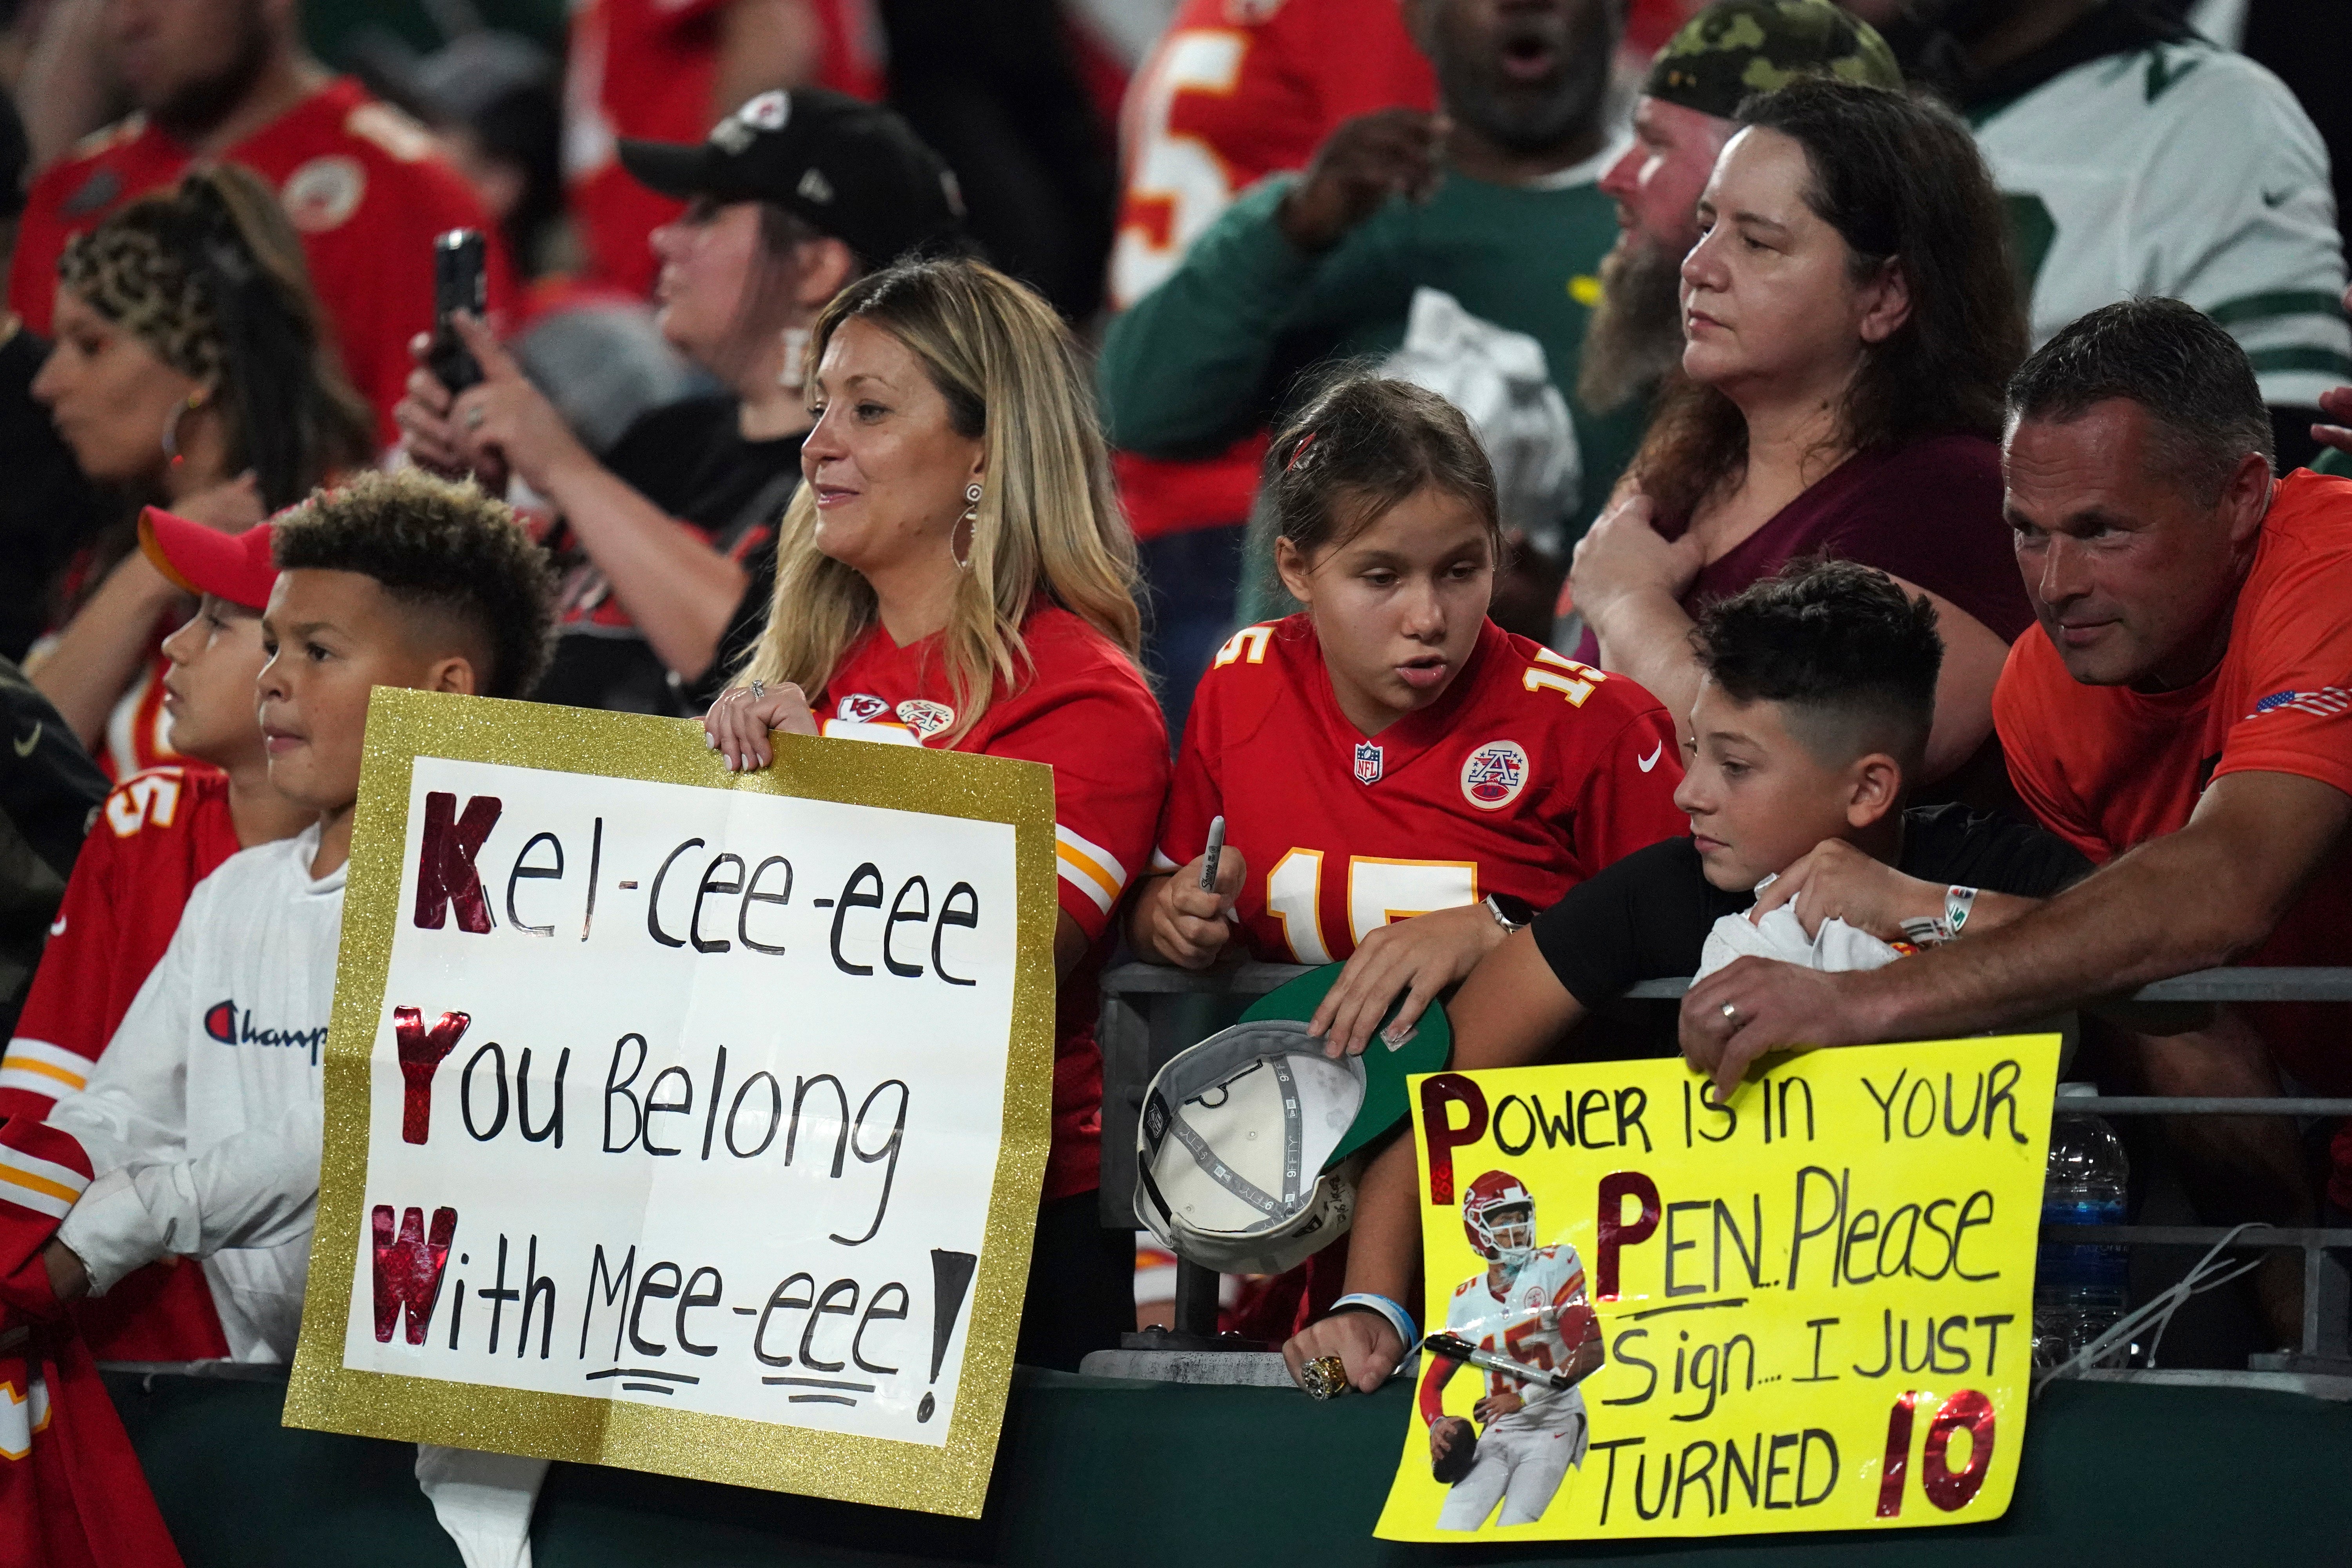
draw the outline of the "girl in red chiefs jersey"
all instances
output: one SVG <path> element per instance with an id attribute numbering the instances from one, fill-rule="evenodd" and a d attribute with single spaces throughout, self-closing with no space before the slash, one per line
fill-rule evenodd
<path id="1" fill-rule="evenodd" d="M 1433 996 L 1462 979 L 1487 950 L 1574 884 L 1630 851 L 1687 830 L 1671 798 L 1681 772 L 1671 716 L 1644 690 L 1503 632 L 1486 617 L 1502 545 L 1489 463 L 1462 414 L 1436 395 L 1399 381 L 1360 375 L 1331 387 L 1275 443 L 1267 497 L 1277 523 L 1276 569 L 1304 613 L 1243 629 L 1221 650 L 1194 699 L 1153 871 L 1135 897 L 1127 929 L 1139 953 L 1167 963 L 1203 968 L 1236 940 L 1262 962 L 1348 964 L 1311 1022 L 1335 1053 L 1360 1051 L 1392 1003 L 1404 1001 L 1391 1031 L 1408 1031 Z M 1228 831 L 1213 893 L 1199 885 L 1211 820 L 1223 816 Z"/>
<path id="2" fill-rule="evenodd" d="M 787 510 L 779 537 L 773 612 L 743 677 L 709 710 L 706 731 L 732 768 L 767 765 L 771 729 L 940 747 L 1045 763 L 1053 766 L 1059 872 L 1055 956 L 1060 984 L 1050 1156 L 1017 1354 L 1024 1361 L 1067 1368 L 1132 1325 L 1133 1232 L 1102 1230 L 1096 1216 L 1101 1088 L 1094 981 L 1129 872 L 1148 855 L 1168 781 L 1167 741 L 1157 705 L 1133 662 L 1141 618 L 1133 594 L 1133 547 L 1110 488 L 1108 465 L 1076 347 L 1048 305 L 1024 287 L 975 262 L 905 264 L 855 283 L 827 305 L 814 329 L 813 427 L 802 450 L 804 483 Z"/>

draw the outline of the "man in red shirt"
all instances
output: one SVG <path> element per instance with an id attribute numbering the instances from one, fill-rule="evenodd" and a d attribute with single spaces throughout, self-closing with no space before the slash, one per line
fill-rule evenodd
<path id="1" fill-rule="evenodd" d="M 2111 305 L 2078 320 L 2032 357 L 2011 383 L 2006 505 L 2041 626 L 2014 646 L 1993 698 L 1996 722 L 2018 791 L 2049 826 L 2104 867 L 2085 880 L 2002 928 L 1872 973 L 1825 974 L 1745 957 L 1691 989 L 1681 1013 L 1684 1054 L 1728 1096 L 1758 1056 L 1786 1047 L 1941 1037 L 2006 1025 L 2231 960 L 2293 966 L 2352 963 L 2352 888 L 2342 841 L 2352 818 L 2352 482 L 2303 472 L 2273 479 L 2269 417 L 2244 354 L 2222 328 L 2179 301 L 2150 298 Z M 2260 1093 L 2270 1064 L 2228 1046 L 2236 1031 L 2229 1020 L 2186 1050 L 2143 1041 L 2139 1068 L 2165 1092 Z M 2340 1038 L 2307 1007 L 2249 1009 L 2277 1062 L 2311 1089 L 2352 1091 Z M 2352 1137 L 2339 1137 L 2331 1197 L 2352 1207 Z"/>
<path id="2" fill-rule="evenodd" d="M 301 812 L 270 787 L 255 692 L 264 654 L 259 617 L 275 578 L 268 523 L 234 536 L 151 509 L 142 520 L 142 544 L 155 565 L 179 586 L 203 596 L 197 614 L 163 644 L 172 667 L 163 684 L 175 746 L 196 765 L 158 767 L 137 773 L 107 797 L 78 861 L 15 1034 L 0 1060 L 0 1115 L 41 1121 L 58 1098 L 79 1089 L 170 942 L 193 888 L 238 849 L 291 836 L 306 825 Z M 84 1336 L 104 1359 L 172 1361 L 228 1354 L 201 1269 L 158 1265 L 76 1309 Z"/>
<path id="3" fill-rule="evenodd" d="M 377 411 L 383 444 L 398 439 L 391 416 L 411 370 L 406 340 L 434 323 L 433 236 L 454 227 L 481 228 L 490 239 L 490 306 L 503 310 L 512 294 L 501 239 L 470 187 L 436 156 L 428 132 L 345 79 L 333 79 L 300 50 L 296 0 L 109 0 L 103 16 L 112 66 L 141 111 L 92 136 L 36 179 L 28 194 L 9 279 L 8 304 L 34 331 L 47 334 L 59 258 L 68 239 L 130 200 L 173 183 L 194 160 L 226 158 L 252 169 L 275 186 L 307 254 L 311 283 L 334 325 L 344 370 Z"/>

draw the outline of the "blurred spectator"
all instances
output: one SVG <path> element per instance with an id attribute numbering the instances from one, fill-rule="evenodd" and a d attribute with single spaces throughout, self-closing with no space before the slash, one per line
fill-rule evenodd
<path id="1" fill-rule="evenodd" d="M 1688 637 L 1696 610 L 1818 552 L 1874 565 L 1934 602 L 1946 649 L 1922 782 L 1940 780 L 1975 755 L 1991 734 L 1990 694 L 2011 641 L 2031 623 L 2001 515 L 2001 386 L 2022 355 L 2022 328 L 1994 188 L 1963 124 L 1948 111 L 1882 89 L 1809 78 L 1748 102 L 1698 205 L 1702 241 L 1682 263 L 1685 374 L 1662 399 L 1622 498 L 1578 550 L 1571 586 L 1602 667 L 1632 675 L 1684 720 L 1702 679 Z"/>
<path id="2" fill-rule="evenodd" d="M 1171 277 L 1192 243 L 1250 186 L 1270 173 L 1303 168 L 1318 145 L 1346 119 L 1390 106 L 1433 109 L 1437 87 L 1428 61 L 1406 30 L 1396 0 L 1291 0 L 1272 8 L 1244 0 L 1187 0 L 1129 87 L 1122 124 L 1123 193 L 1109 275 L 1109 304 L 1123 310 Z M 1233 625 L 1244 538 L 1267 438 L 1255 427 L 1222 452 L 1197 458 L 1157 458 L 1122 450 L 1114 456 L 1122 500 L 1139 541 L 1139 562 L 1152 603 L 1146 654 L 1173 731 L 1180 731 L 1197 681 Z"/>
<path id="3" fill-rule="evenodd" d="M 378 412 L 383 440 L 397 437 L 389 415 L 407 379 L 406 338 L 434 320 L 432 236 L 446 228 L 489 226 L 474 194 L 434 155 L 430 140 L 408 117 L 373 99 L 352 79 L 332 78 L 299 49 L 295 0 L 106 0 L 103 38 L 115 69 L 141 110 L 42 174 L 32 187 L 9 283 L 9 303 L 36 331 L 48 332 L 57 265 L 68 239 L 131 199 L 171 184 L 194 161 L 229 158 L 269 181 L 302 240 L 315 289 L 331 320 L 348 375 Z M 504 310 L 510 297 L 503 245 L 492 239 L 490 305 Z"/>
<path id="4" fill-rule="evenodd" d="M 646 411 L 685 396 L 696 379 L 690 367 L 661 337 L 652 305 L 640 294 L 583 278 L 567 265 L 574 237 L 565 223 L 560 157 L 562 121 L 555 60 L 536 44 L 517 34 L 489 31 L 464 34 L 421 58 L 402 41 L 379 28 L 355 45 L 358 70 L 375 89 L 426 123 L 446 160 L 476 190 L 528 282 L 519 320 L 508 324 L 507 348 L 590 450 L 602 454 Z"/>
<path id="5" fill-rule="evenodd" d="M 760 95 L 696 146 L 623 142 L 623 163 L 652 188 L 691 202 L 682 217 L 659 228 L 661 331 L 680 352 L 719 378 L 727 391 L 678 402 L 640 416 L 600 464 L 479 322 L 462 329 L 488 379 L 455 399 L 427 368 L 416 371 L 400 413 L 411 454 L 423 465 L 447 472 L 471 470 L 496 492 L 518 477 L 560 515 L 554 543 L 566 568 L 560 596 L 561 637 L 539 698 L 582 707 L 677 714 L 699 705 L 693 694 L 721 683 L 758 632 L 770 603 L 777 522 L 802 478 L 801 445 L 811 422 L 804 352 L 811 322 L 839 289 L 870 268 L 955 234 L 951 176 L 892 111 L 818 89 Z"/>
<path id="6" fill-rule="evenodd" d="M 660 264 L 649 245 L 655 230 L 677 219 L 683 205 L 634 180 L 617 159 L 617 145 L 624 138 L 676 143 L 697 142 L 759 93 L 814 84 L 870 100 L 881 97 L 882 69 L 878 26 L 869 0 L 583 0 L 572 8 L 566 52 L 562 167 L 591 279 L 613 285 L 639 299 L 651 293 Z"/>
<path id="7" fill-rule="evenodd" d="M 30 384 L 48 350 L 48 343 L 26 331 L 13 314 L 0 312 L 0 471 L 8 477 L 0 489 L 0 658 L 19 662 L 47 625 L 51 591 L 59 572 L 97 530 L 100 516 L 95 497 L 44 409 L 31 397 Z M 27 153 L 25 133 L 7 95 L 0 91 L 0 257 L 14 244 Z"/>
<path id="8" fill-rule="evenodd" d="M 1087 323 L 1102 305 L 1117 191 L 1114 140 L 1084 81 L 1059 0 L 878 0 L 888 40 L 890 100 L 926 142 L 941 151 L 961 186 L 974 241 L 1001 268 L 1035 287 L 1068 322 Z"/>
<path id="9" fill-rule="evenodd" d="M 1727 1085 L 1758 1056 L 1781 1047 L 1945 1037 L 2009 1025 L 2215 964 L 2343 965 L 2351 958 L 2352 885 L 2344 849 L 2352 817 L 2352 760 L 2343 736 L 2352 708 L 2352 608 L 2342 589 L 2352 563 L 2352 481 L 2307 473 L 2273 478 L 2268 414 L 2248 356 L 2229 331 L 2180 302 L 2156 298 L 2106 306 L 2064 330 L 2021 367 L 2008 391 L 2007 505 L 2041 629 L 2018 640 L 1995 695 L 2000 737 L 2020 792 L 2042 821 L 2102 866 L 2093 876 L 2010 924 L 1868 974 L 1830 975 L 1744 959 L 1692 989 L 1681 1014 L 1685 1057 Z M 2205 1031 L 2187 1043 L 2144 1042 L 2137 1078 L 2150 1094 L 2276 1094 L 2276 1073 L 2259 1055 L 2201 1047 L 2218 1037 Z M 2351 1093 L 2339 1008 L 2269 1003 L 2246 1009 L 2288 1074 L 2319 1093 Z M 2337 1132 L 2329 1193 L 2339 1224 L 2352 1205 L 2352 1129 Z"/>
<path id="10" fill-rule="evenodd" d="M 1592 275 L 1616 234 L 1611 203 L 1595 183 L 1616 154 L 1605 133 L 1606 90 L 1621 10 L 1612 0 L 1562 0 L 1504 6 L 1492 0 L 1410 0 L 1404 15 L 1434 68 L 1448 119 L 1397 108 L 1352 118 L 1322 143 L 1304 176 L 1273 176 L 1241 197 L 1201 236 L 1174 273 L 1110 324 L 1099 369 L 1109 427 L 1120 446 L 1160 458 L 1219 453 L 1297 395 L 1297 369 L 1327 356 L 1394 356 L 1388 372 L 1429 385 L 1469 413 L 1495 459 L 1505 526 L 1555 552 L 1580 532 L 1634 445 L 1639 411 L 1600 416 L 1566 402 L 1598 282 Z M 1254 542 L 1245 558 L 1244 619 L 1280 608 L 1265 578 L 1272 557 Z M 1550 592 L 1545 592 L 1535 631 L 1548 631 Z"/>
<path id="11" fill-rule="evenodd" d="M 54 300 L 59 339 L 32 384 L 88 479 L 136 504 L 153 501 L 216 527 L 239 530 L 302 498 L 336 471 L 365 465 L 373 449 L 369 411 L 341 375 L 292 229 L 267 185 L 243 166 L 224 163 L 187 175 L 174 190 L 138 200 L 66 244 Z M 28 671 L 84 744 L 95 750 L 102 735 L 110 773 L 118 779 L 172 758 L 156 662 L 158 638 L 187 616 L 180 590 L 136 550 L 123 556 Z"/>
<path id="12" fill-rule="evenodd" d="M 0 661 L 0 723 L 5 723 L 12 754 L 0 768 L 0 1037 L 12 1031 L 91 816 L 107 791 L 104 779 L 53 707 L 11 662 Z"/>
<path id="13" fill-rule="evenodd" d="M 10 30 L 25 51 L 21 69 L 11 78 L 29 140 L 33 170 L 38 172 L 68 153 L 76 142 L 121 111 L 121 89 L 108 62 L 103 38 L 105 0 L 35 0 L 19 10 Z"/>
<path id="14" fill-rule="evenodd" d="M 2030 337 L 2037 344 L 2090 310 L 2128 297 L 2154 295 L 2184 299 L 2229 329 L 2247 351 L 2273 414 L 2277 455 L 2289 469 L 2315 452 L 2309 428 L 2321 391 L 2352 376 L 2352 331 L 2337 303 L 2347 279 L 2326 149 L 2308 115 L 2274 75 L 2244 57 L 2212 46 L 2152 0 L 1849 0 L 1849 8 L 1886 24 L 1890 40 L 1914 71 L 1949 94 L 1970 121 L 2007 205 L 2021 276 L 2031 283 Z"/>

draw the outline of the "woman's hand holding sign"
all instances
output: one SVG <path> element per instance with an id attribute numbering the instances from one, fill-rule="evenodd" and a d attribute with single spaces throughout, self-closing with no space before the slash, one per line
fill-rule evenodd
<path id="1" fill-rule="evenodd" d="M 707 744 L 720 752 L 730 771 L 749 771 L 768 766 L 774 758 L 768 736 L 774 730 L 815 737 L 819 732 L 809 701 L 799 685 L 782 681 L 772 689 L 756 680 L 749 686 L 730 688 L 714 701 L 704 718 Z"/>

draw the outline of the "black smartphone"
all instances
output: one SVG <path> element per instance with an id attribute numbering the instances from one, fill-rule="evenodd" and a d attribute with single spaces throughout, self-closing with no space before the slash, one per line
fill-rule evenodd
<path id="1" fill-rule="evenodd" d="M 442 232 L 433 241 L 436 301 L 435 334 L 427 363 L 435 374 L 453 395 L 481 382 L 482 372 L 449 321 L 453 312 L 462 309 L 483 320 L 487 310 L 486 243 L 481 231 L 462 228 Z"/>

